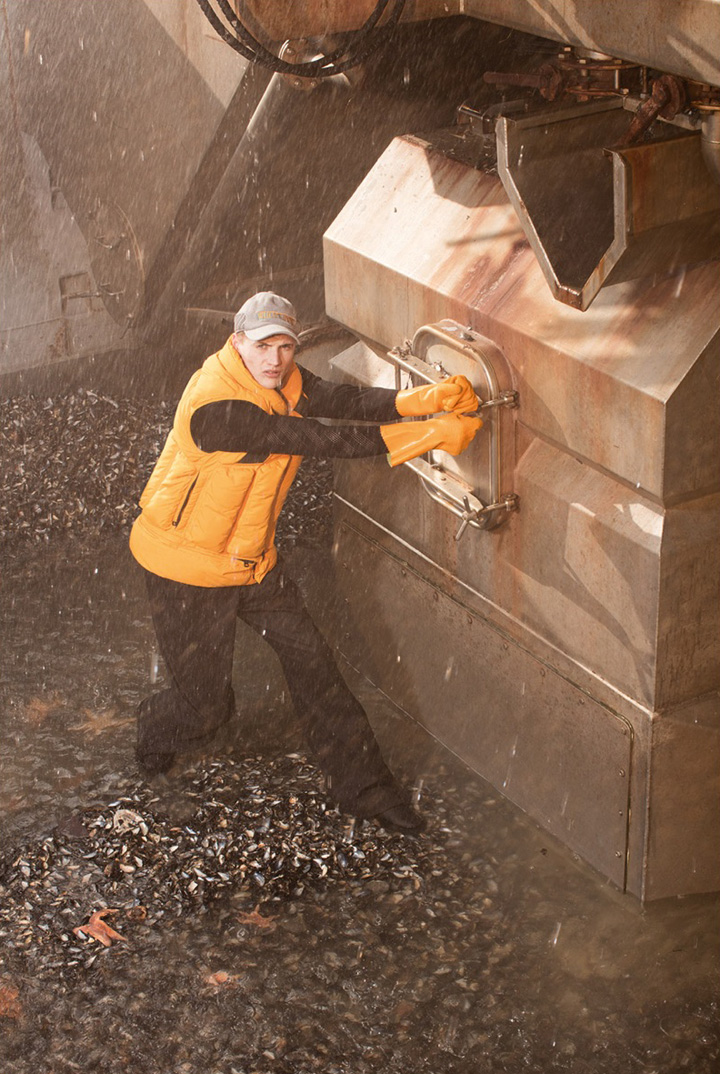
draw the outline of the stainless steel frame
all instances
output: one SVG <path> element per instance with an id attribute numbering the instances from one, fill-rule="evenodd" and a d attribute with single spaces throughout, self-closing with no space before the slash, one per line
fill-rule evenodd
<path id="1" fill-rule="evenodd" d="M 490 438 L 488 469 L 489 502 L 484 502 L 473 488 L 456 475 L 446 472 L 439 452 L 429 452 L 429 459 L 417 458 L 404 464 L 418 475 L 427 494 L 462 520 L 456 536 L 458 541 L 469 526 L 479 529 L 493 529 L 505 521 L 511 512 L 518 509 L 519 503 L 516 493 L 500 493 L 501 426 L 495 418 L 495 407 L 517 408 L 519 394 L 513 390 L 502 391 L 489 355 L 495 345 L 479 334 L 454 322 L 447 321 L 440 324 L 425 324 L 416 331 L 411 342 L 387 352 L 387 358 L 396 368 L 396 388 L 402 388 L 400 375 L 403 371 L 428 383 L 437 383 L 449 375 L 440 362 L 429 363 L 421 356 L 432 340 L 466 354 L 479 364 L 486 382 L 487 396 L 480 404 L 479 412 L 487 412 L 490 416 L 485 426 Z"/>

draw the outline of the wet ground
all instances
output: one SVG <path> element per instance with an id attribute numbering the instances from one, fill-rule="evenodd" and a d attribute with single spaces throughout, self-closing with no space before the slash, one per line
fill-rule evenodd
<path id="1" fill-rule="evenodd" d="M 242 631 L 235 687 L 241 712 L 223 741 L 148 786 L 138 777 L 133 760 L 133 707 L 161 676 L 141 583 L 120 533 L 18 546 L 8 559 L 3 577 L 2 726 L 0 908 L 0 1070 L 20 1074 L 65 1074 L 70 1071 L 143 1074 L 271 1074 L 396 1072 L 624 1072 L 712 1074 L 719 1068 L 717 900 L 675 900 L 640 910 L 397 713 L 381 695 L 346 671 L 366 706 L 391 764 L 413 786 L 430 825 L 424 837 L 408 840 L 336 814 L 313 767 L 304 758 L 274 656 Z M 327 575 L 327 554 L 302 540 L 287 556 L 302 585 Z M 82 931 L 94 912 L 100 940 Z"/>

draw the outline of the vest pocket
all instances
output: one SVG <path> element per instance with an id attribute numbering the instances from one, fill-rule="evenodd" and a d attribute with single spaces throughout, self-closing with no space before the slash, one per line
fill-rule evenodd
<path id="1" fill-rule="evenodd" d="M 203 484 L 185 516 L 182 527 L 183 540 L 211 552 L 225 552 L 239 514 L 243 509 L 255 477 L 254 469 L 240 467 L 236 464 L 215 473 Z"/>
<path id="2" fill-rule="evenodd" d="M 177 528 L 179 526 L 191 495 L 197 483 L 198 477 L 196 476 L 189 487 L 175 517 L 172 521 L 172 526 Z"/>
<path id="3" fill-rule="evenodd" d="M 167 530 L 178 525 L 180 516 L 184 511 L 198 478 L 197 470 L 182 455 L 177 454 L 160 484 L 149 490 L 150 494 L 143 506 L 143 513 L 149 523 L 162 530 Z"/>

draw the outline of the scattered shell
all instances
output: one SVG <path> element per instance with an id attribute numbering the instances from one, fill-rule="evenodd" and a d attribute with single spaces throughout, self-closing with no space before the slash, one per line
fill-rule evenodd
<path id="1" fill-rule="evenodd" d="M 0 427 L 0 460 L 6 485 L 0 515 L 4 552 L 15 544 L 15 574 L 5 578 L 4 684 L 8 697 L 2 733 L 9 760 L 0 788 L 4 844 L 0 860 L 0 1069 L 19 1074 L 92 1070 L 121 1074 L 131 1069 L 228 1074 L 368 1074 L 404 1070 L 442 1074 L 484 1069 L 586 1074 L 596 1069 L 704 1074 L 718 1070 L 718 996 L 707 969 L 707 912 L 674 906 L 669 927 L 637 914 L 576 863 L 545 856 L 547 839 L 483 784 L 453 767 L 433 771 L 422 786 L 422 808 L 431 824 L 421 840 L 402 840 L 368 822 L 351 822 L 330 808 L 318 772 L 300 755 L 215 760 L 192 768 L 172 792 L 148 789 L 130 769 L 130 726 L 122 721 L 147 690 L 146 609 L 140 602 L 120 585 L 105 590 L 93 557 L 115 558 L 169 423 L 173 406 L 119 400 L 81 391 L 50 400 L 9 400 Z M 330 466 L 307 460 L 284 513 L 283 541 L 305 537 L 329 542 Z M 104 908 L 118 911 L 111 919 L 125 942 L 90 942 L 74 932 Z M 68 536 L 44 552 L 40 576 L 34 542 Z M 561 918 L 557 944 L 547 944 Z"/>
<path id="2" fill-rule="evenodd" d="M 61 828 L 41 842 L 28 843 L 0 855 L 0 927 L 10 948 L 26 944 L 28 937 L 37 948 L 64 945 L 56 927 L 59 913 L 81 918 L 99 905 L 127 908 L 144 906 L 152 920 L 177 918 L 208 905 L 222 895 L 247 890 L 255 898 L 294 897 L 312 887 L 341 883 L 359 885 L 374 893 L 412 892 L 449 871 L 442 840 L 410 841 L 368 822 L 355 822 L 349 839 L 348 821 L 327 800 L 320 771 L 297 754 L 272 758 L 224 759 L 201 764 L 184 789 L 184 824 L 169 815 L 153 789 L 138 781 L 129 795 L 113 800 L 105 809 L 83 809 L 76 818 L 88 836 L 83 841 L 66 839 Z"/>
<path id="3" fill-rule="evenodd" d="M 81 388 L 45 399 L 30 395 L 3 400 L 0 427 L 0 471 L 3 475 L 3 495 L 0 501 L 0 537 L 5 551 L 25 542 L 44 542 L 64 532 L 87 537 L 128 528 L 138 513 L 138 499 L 170 429 L 175 407 L 173 403 L 122 398 L 117 400 L 91 390 Z M 326 460 L 306 459 L 286 504 L 278 528 L 279 543 L 310 537 L 330 543 L 332 465 Z"/>

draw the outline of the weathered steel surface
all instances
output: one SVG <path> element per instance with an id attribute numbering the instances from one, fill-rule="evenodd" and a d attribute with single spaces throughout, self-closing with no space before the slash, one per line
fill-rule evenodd
<path id="1" fill-rule="evenodd" d="M 288 38 L 297 38 L 358 30 L 371 15 L 377 4 L 377 0 L 306 0 L 301 5 L 295 0 L 246 0 L 245 6 L 250 10 L 268 37 L 276 41 L 283 41 Z M 403 21 L 435 18 L 459 13 L 462 0 L 454 0 L 441 4 L 436 0 L 406 0 L 402 16 Z M 387 20 L 393 6 L 390 2 L 381 20 L 380 26 Z"/>
<path id="2" fill-rule="evenodd" d="M 441 155 L 421 140 L 409 137 L 394 140 L 328 230 L 325 237 L 326 303 L 330 315 L 365 337 L 390 347 L 413 334 L 418 325 L 448 317 L 471 326 L 497 342 L 512 366 L 522 401 L 522 424 L 652 496 L 669 500 L 692 496 L 698 487 L 718 487 L 717 458 L 704 453 L 701 472 L 667 464 L 678 451 L 687 458 L 686 443 L 668 443 L 664 410 L 718 330 L 720 279 L 716 264 L 703 265 L 675 275 L 620 284 L 605 289 L 585 314 L 554 301 L 500 182 Z M 682 393 L 689 417 L 716 429 L 716 409 L 706 392 Z"/>
<path id="3" fill-rule="evenodd" d="M 390 473 L 381 465 L 339 467 L 337 473 L 337 490 L 379 524 L 446 569 L 454 577 L 484 594 L 490 606 L 485 612 L 523 645 L 530 646 L 529 634 L 545 639 L 565 659 L 565 673 L 576 678 L 587 668 L 615 692 L 651 709 L 718 687 L 718 673 L 715 646 L 719 618 L 709 574 L 693 573 L 693 555 L 701 544 L 703 560 L 711 570 L 717 545 L 713 515 L 706 511 L 691 543 L 689 532 L 683 534 L 685 556 L 667 578 L 662 574 L 660 559 L 664 528 L 664 516 L 658 506 L 537 438 L 523 455 L 516 469 L 514 487 L 520 498 L 520 512 L 496 535 L 470 531 L 456 542 L 457 519 L 428 498 L 415 475 Z M 692 648 L 693 658 L 661 666 L 658 657 L 658 617 L 663 606 L 663 657 L 669 651 L 685 654 Z M 684 596 L 705 613 L 697 619 L 674 615 Z"/>
<path id="4" fill-rule="evenodd" d="M 644 900 L 712 891 L 720 887 L 720 857 L 717 853 L 720 807 L 718 699 L 716 695 L 670 709 L 659 718 L 620 695 L 605 694 L 589 681 L 572 674 L 528 632 L 519 643 L 476 592 L 455 585 L 411 547 L 373 524 L 340 498 L 337 503 L 336 575 L 345 599 L 338 638 L 341 651 L 437 737 L 547 828 L 626 890 Z"/>
<path id="5" fill-rule="evenodd" d="M 520 118 L 500 117 L 497 126 L 498 172 L 554 297 L 576 308 L 585 309 L 596 295 L 605 277 L 595 284 L 593 277 L 599 262 L 608 254 L 614 239 L 614 194 L 612 166 L 603 151 L 617 142 L 628 127 L 631 117 L 624 111 L 620 98 L 581 106 L 573 105 L 566 109 L 542 110 Z"/>
<path id="6" fill-rule="evenodd" d="M 9 43 L 13 58 L 22 126 L 35 135 L 60 187 L 105 271 L 96 281 L 106 285 L 105 299 L 112 314 L 123 322 L 128 313 L 137 313 L 138 302 L 129 308 L 122 293 L 117 311 L 112 297 L 126 285 L 125 234 L 134 237 L 132 257 L 138 275 L 137 292 L 142 295 L 143 280 L 158 251 L 225 109 L 199 73 L 176 47 L 167 48 L 167 34 L 143 4 L 99 5 L 83 4 L 63 6 L 42 2 L 13 4 Z M 64 108 L 57 108 L 59 93 Z M 72 92 L 80 84 L 82 93 Z"/>
<path id="7" fill-rule="evenodd" d="M 717 186 L 703 160 L 700 134 L 664 130 L 663 136 L 641 145 L 618 148 L 630 132 L 629 119 L 618 98 L 564 109 L 537 110 L 519 118 L 501 117 L 497 124 L 498 168 L 501 179 L 555 298 L 584 311 L 607 283 L 665 273 L 720 257 L 720 203 Z"/>
<path id="8" fill-rule="evenodd" d="M 618 0 L 531 0 L 460 0 L 463 13 L 535 34 L 637 62 L 657 69 L 716 84 L 720 84 L 720 65 L 716 50 L 709 44 L 720 39 L 720 3 L 715 0 L 640 0 L 630 3 Z"/>
<path id="9" fill-rule="evenodd" d="M 719 878 L 703 827 L 719 806 L 713 758 L 696 756 L 704 741 L 688 720 L 676 731 L 676 712 L 706 697 L 703 725 L 716 734 L 718 674 L 719 425 L 716 398 L 720 282 L 715 264 L 666 277 L 609 286 L 585 314 L 555 302 L 498 181 L 442 156 L 420 139 L 404 138 L 389 148 L 326 234 L 326 295 L 330 314 L 382 350 L 410 337 L 419 326 L 447 316 L 495 341 L 504 353 L 521 406 L 510 416 L 515 428 L 515 481 L 522 510 L 494 534 L 474 531 L 455 541 L 456 519 L 424 495 L 415 474 L 390 472 L 381 461 L 338 467 L 336 489 L 374 549 L 383 548 L 372 560 L 355 545 L 338 568 L 351 601 L 373 602 L 372 674 L 410 710 L 502 789 L 502 777 L 480 753 L 480 742 L 496 743 L 497 720 L 515 726 L 517 682 L 533 682 L 537 743 L 554 743 L 566 711 L 543 707 L 544 688 L 528 677 L 524 653 L 552 668 L 559 679 L 626 719 L 633 732 L 632 813 L 627 842 L 627 888 L 643 897 L 712 889 Z M 485 626 L 504 637 L 506 675 L 491 682 L 492 710 L 476 705 L 488 642 L 467 649 L 464 621 L 440 609 L 445 600 L 464 604 L 470 592 Z M 456 691 L 446 706 L 427 676 L 434 666 L 433 644 L 464 654 Z M 599 812 L 595 837 L 581 852 L 613 877 L 607 852 L 613 829 L 608 814 Z M 343 376 L 374 383 L 373 362 L 359 347 L 337 360 Z M 515 768 L 529 788 L 515 799 L 546 824 L 536 772 Z M 690 822 L 668 808 L 696 772 L 698 783 Z M 398 583 L 392 564 L 406 555 L 426 582 Z M 585 737 L 582 764 L 603 758 Z M 396 608 L 398 584 L 418 613 Z M 397 668 L 380 659 L 391 642 L 401 661 Z M 608 731 L 603 714 L 592 709 L 598 735 Z M 426 583 L 443 595 L 419 597 Z M 437 711 L 425 707 L 428 690 Z M 689 841 L 679 856 L 683 830 Z"/>
<path id="10" fill-rule="evenodd" d="M 716 50 L 709 44 L 720 39 L 720 3 L 716 0 L 637 0 L 631 3 L 626 0 L 548 0 L 529 2 L 525 0 L 407 0 L 402 17 L 403 21 L 434 18 L 463 14 L 561 42 L 590 49 L 704 82 L 720 84 L 720 66 Z M 248 0 L 248 5 L 271 37 L 279 41 L 289 37 L 357 30 L 375 8 L 376 0 L 315 0 L 299 5 L 293 0 Z"/>
<path id="11" fill-rule="evenodd" d="M 472 533 L 455 542 L 456 520 L 427 498 L 419 486 L 400 498 L 381 484 L 365 490 L 358 474 L 355 494 L 373 518 L 435 556 L 438 548 L 449 568 L 580 663 L 650 709 L 702 694 L 718 686 L 717 523 L 709 501 L 697 506 L 696 497 L 717 488 L 719 418 L 715 391 L 717 342 L 700 350 L 717 330 L 717 271 L 706 266 L 659 284 L 613 286 L 585 315 L 561 306 L 547 292 L 532 254 L 522 242 L 513 259 L 518 226 L 498 184 L 463 165 L 437 158 L 414 140 L 394 142 L 326 236 L 326 293 L 330 314 L 357 331 L 388 346 L 401 340 L 442 309 L 501 343 L 522 403 L 510 420 L 516 424 L 517 471 L 512 489 L 520 496 L 521 512 L 491 544 Z M 484 285 L 467 290 L 469 274 L 476 284 L 482 267 Z M 692 654 L 692 658 L 673 660 L 671 653 Z M 693 614 L 675 615 L 685 605 Z"/>
<path id="12" fill-rule="evenodd" d="M 522 649 L 463 604 L 432 585 L 406 562 L 362 537 L 346 509 L 344 522 L 337 531 L 337 562 L 341 585 L 350 597 L 341 626 L 341 649 L 353 665 L 361 664 L 397 705 L 409 712 L 436 737 L 542 824 L 623 888 L 625 881 L 632 733 L 627 723 Z"/>
<path id="13" fill-rule="evenodd" d="M 649 901 L 682 893 L 701 893 L 720 889 L 720 778 L 717 759 L 720 755 L 720 730 L 717 717 L 718 697 L 711 696 L 667 713 L 653 722 L 649 753 L 648 824 L 645 853 L 643 897 Z"/>
<path id="14" fill-rule="evenodd" d="M 693 697 L 702 697 L 718 690 L 720 674 L 718 655 L 718 638 L 720 634 L 720 554 L 720 496 L 714 495 L 667 509 L 664 515 L 656 644 L 656 673 L 655 696 L 663 710 Z"/>

